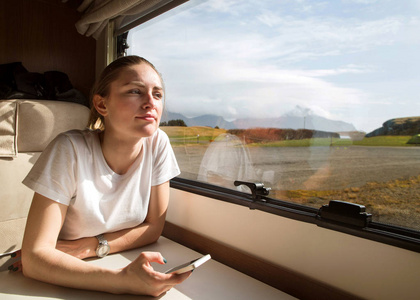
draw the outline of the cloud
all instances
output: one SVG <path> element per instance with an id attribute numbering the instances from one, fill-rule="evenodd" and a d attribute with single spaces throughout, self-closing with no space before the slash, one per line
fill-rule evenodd
<path id="1" fill-rule="evenodd" d="M 201 8 L 203 10 L 209 12 L 231 13 L 236 11 L 235 8 L 236 7 L 240 4 L 240 0 L 213 0 L 211 1 L 206 1 Z"/>
<path id="2" fill-rule="evenodd" d="M 227 120 L 242 117 L 277 117 L 291 110 L 297 105 L 310 108 L 323 115 L 340 119 L 341 115 L 335 115 L 332 111 L 341 111 L 351 106 L 360 105 L 363 99 L 367 97 L 361 90 L 339 87 L 319 77 L 312 76 L 314 71 L 309 72 L 292 70 L 283 70 L 270 67 L 257 67 L 246 65 L 232 65 L 232 63 L 214 64 L 207 62 L 194 62 L 194 73 L 187 79 L 180 77 L 167 83 L 168 97 L 168 109 L 172 111 L 187 112 L 189 116 L 195 116 L 205 111 L 224 116 Z M 183 65 L 176 66 L 172 64 L 171 69 L 179 69 Z M 188 69 L 189 65 L 183 66 Z M 195 83 L 191 87 L 191 82 Z"/>
<path id="3" fill-rule="evenodd" d="M 391 14 L 370 18 L 355 15 L 351 17 L 329 13 L 315 15 L 327 8 L 324 1 L 315 7 L 305 7 L 309 2 L 301 1 L 296 5 L 289 1 L 282 1 L 283 5 L 276 1 L 271 2 L 276 9 L 268 9 L 263 5 L 268 1 L 225 1 L 213 0 L 196 5 L 190 10 L 182 11 L 161 21 L 155 21 L 152 26 L 144 26 L 131 32 L 130 51 L 150 59 L 163 74 L 166 81 L 169 110 L 195 116 L 204 112 L 221 115 L 228 119 L 250 116 L 279 116 L 293 109 L 297 105 L 310 109 L 318 114 L 348 121 L 356 114 L 360 123 L 362 117 L 370 118 L 361 111 L 370 104 L 368 111 L 377 103 L 386 102 L 369 89 L 371 82 L 378 82 L 378 71 L 384 72 L 376 63 L 377 56 L 369 57 L 367 53 L 381 54 L 380 49 L 391 48 L 398 43 L 408 45 L 420 42 L 418 31 L 420 24 L 420 18 Z M 343 75 L 361 85 L 352 85 L 352 81 L 340 81 Z M 353 57 L 363 57 L 365 60 L 354 62 Z M 364 1 L 363 7 L 373 1 Z M 382 89 L 389 88 L 382 85 Z"/>
<path id="4" fill-rule="evenodd" d="M 273 27 L 281 25 L 283 22 L 283 18 L 278 15 L 272 12 L 268 11 L 264 12 L 264 13 L 257 16 L 257 20 L 263 24 L 269 26 L 269 27 Z"/>

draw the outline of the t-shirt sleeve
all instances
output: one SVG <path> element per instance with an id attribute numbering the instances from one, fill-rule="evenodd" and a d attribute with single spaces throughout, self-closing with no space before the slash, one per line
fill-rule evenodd
<path id="1" fill-rule="evenodd" d="M 76 155 L 75 150 L 72 143 L 66 135 L 60 134 L 52 141 L 42 153 L 33 167 L 23 181 L 24 184 L 35 192 L 40 194 L 50 199 L 63 204 L 69 205 L 71 198 L 76 194 L 76 179 L 75 181 Z"/>
<path id="2" fill-rule="evenodd" d="M 158 128 L 158 133 L 155 138 L 154 144 L 153 159 L 153 165 L 152 180 L 151 185 L 154 186 L 159 185 L 177 176 L 181 173 L 173 150 L 170 144 L 169 138 L 165 132 L 159 129 Z"/>

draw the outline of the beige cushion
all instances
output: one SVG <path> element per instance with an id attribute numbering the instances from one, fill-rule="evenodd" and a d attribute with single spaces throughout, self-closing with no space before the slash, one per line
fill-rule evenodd
<path id="1" fill-rule="evenodd" d="M 17 130 L 16 126 L 17 124 L 16 120 L 17 106 L 17 102 L 13 101 L 0 101 L 0 157 L 16 157 L 17 153 L 17 135 L 16 137 Z"/>
<path id="2" fill-rule="evenodd" d="M 14 219 L 26 217 L 28 212 L 29 208 L 34 192 L 21 183 L 28 173 L 39 156 L 41 152 L 37 152 L 35 153 L 21 153 L 15 158 L 0 158 L 0 182 L 1 186 L 0 193 L 0 222 Z"/>
<path id="3" fill-rule="evenodd" d="M 0 100 L 0 157 L 16 157 L 19 152 L 33 152 L 42 151 L 49 143 L 54 138 L 60 133 L 72 129 L 82 129 L 86 127 L 90 111 L 86 106 L 70 102 L 42 100 L 16 100 Z"/>
<path id="4" fill-rule="evenodd" d="M 61 132 L 73 129 L 84 129 L 88 121 L 90 111 L 87 107 L 71 102 L 39 100 L 0 100 L 0 107 L 0 253 L 20 248 L 27 216 L 34 192 L 21 183 L 40 155 L 42 151 L 55 136 Z M 4 257 L 0 262 L 0 269 L 7 264 Z"/>
<path id="5" fill-rule="evenodd" d="M 83 129 L 86 127 L 90 111 L 87 107 L 75 103 L 58 101 L 36 100 L 32 101 L 26 100 L 20 103 L 18 117 L 18 131 L 17 140 L 19 152 L 30 152 L 41 151 L 60 133 L 72 129 Z"/>
<path id="6" fill-rule="evenodd" d="M 1 222 L 0 223 L 0 253 L 9 252 L 20 249 L 21 247 L 24 231 L 26 223 L 26 218 L 27 217 L 23 218 Z M 14 261 L 8 256 L 0 258 L 0 272 L 7 271 L 8 266 Z"/>
<path id="7" fill-rule="evenodd" d="M 32 191 L 21 183 L 38 158 L 42 151 L 55 136 L 61 132 L 72 129 L 82 129 L 86 126 L 89 116 L 89 109 L 79 104 L 69 102 L 38 100 L 9 100 L 5 101 L 0 101 L 3 109 L 0 115 L 4 131 L 0 132 L 0 136 L 3 134 L 4 139 L 11 136 L 17 126 L 13 124 L 13 114 L 17 113 L 18 126 L 17 141 L 18 155 L 14 157 L 0 157 L 0 182 L 1 186 L 0 193 L 0 222 L 15 219 L 26 217 L 28 212 L 33 195 Z M 9 153 L 13 153 L 12 148 Z"/>

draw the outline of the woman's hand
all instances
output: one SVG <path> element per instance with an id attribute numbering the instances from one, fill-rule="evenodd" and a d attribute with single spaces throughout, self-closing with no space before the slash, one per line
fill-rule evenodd
<path id="1" fill-rule="evenodd" d="M 129 290 L 120 291 L 123 293 L 152 295 L 152 296 L 156 297 L 170 290 L 171 288 L 187 279 L 191 274 L 193 272 L 187 272 L 183 274 L 166 274 L 155 271 L 150 263 L 155 262 L 161 264 L 167 263 L 160 253 L 156 252 L 142 252 L 134 261 L 122 269 L 123 281 L 128 286 Z"/>
<path id="2" fill-rule="evenodd" d="M 155 271 L 151 265 L 152 261 L 161 264 L 167 263 L 160 253 L 156 252 L 143 252 L 131 263 L 121 270 L 122 279 L 124 284 L 121 284 L 121 289 L 120 293 L 126 293 L 146 295 L 151 295 L 156 297 L 168 291 L 176 285 L 181 283 L 189 277 L 192 272 L 187 272 L 183 274 L 166 274 Z M 70 254 L 77 257 L 84 254 L 82 241 L 68 241 L 60 240 L 57 244 L 57 249 Z M 9 267 L 9 270 L 15 272 L 22 271 L 22 264 L 20 260 Z M 21 251 L 19 250 L 13 254 L 16 258 L 21 256 Z"/>
<path id="3" fill-rule="evenodd" d="M 16 261 L 13 264 L 8 267 L 8 270 L 12 272 L 17 272 L 22 271 L 22 263 L 20 259 Z M 14 258 L 20 258 L 21 256 L 21 250 L 19 250 L 11 254 L 11 257 Z"/>

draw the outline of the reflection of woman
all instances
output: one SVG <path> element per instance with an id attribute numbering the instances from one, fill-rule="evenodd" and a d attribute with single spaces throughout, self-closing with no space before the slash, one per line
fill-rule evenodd
<path id="1" fill-rule="evenodd" d="M 234 180 L 247 181 L 255 181 L 257 178 L 250 156 L 247 149 L 242 143 L 240 139 L 236 136 L 231 134 L 220 134 L 210 145 L 206 151 L 201 163 L 197 180 L 234 189 L 238 189 L 242 191 L 250 191 L 245 186 L 234 187 Z"/>
<path id="2" fill-rule="evenodd" d="M 87 257 L 100 256 L 148 244 L 157 240 L 163 230 L 169 195 L 169 180 L 180 173 L 166 134 L 158 128 L 162 112 L 164 93 L 162 78 L 152 64 L 141 58 L 132 56 L 118 59 L 105 69 L 93 91 L 90 126 L 101 130 L 72 131 L 61 134 L 48 146 L 24 181 L 35 193 L 27 222 L 22 250 L 22 263 L 25 276 L 59 285 L 117 293 L 125 293 L 159 295 L 187 278 L 191 272 L 182 275 L 164 274 L 154 271 L 149 262 L 166 263 L 160 253 L 143 253 L 134 261 L 122 269 L 114 270 L 99 267 L 80 260 Z"/>

